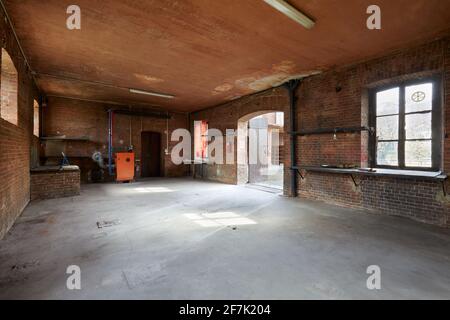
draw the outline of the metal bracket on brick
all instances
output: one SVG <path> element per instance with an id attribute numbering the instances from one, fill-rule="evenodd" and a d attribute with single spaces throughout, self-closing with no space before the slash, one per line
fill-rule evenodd
<path id="1" fill-rule="evenodd" d="M 441 183 L 443 193 L 444 197 L 447 197 L 448 194 L 446 188 L 446 181 L 448 181 L 447 178 L 446 180 L 442 180 Z"/>
<path id="2" fill-rule="evenodd" d="M 295 170 L 302 180 L 306 179 L 305 178 L 305 175 L 302 175 L 301 170 L 297 168 L 292 168 Z"/>
<path id="3" fill-rule="evenodd" d="M 350 178 L 351 177 L 353 182 L 355 186 L 355 187 L 359 187 L 361 185 L 361 181 L 358 183 L 357 183 L 353 174 L 350 174 Z"/>

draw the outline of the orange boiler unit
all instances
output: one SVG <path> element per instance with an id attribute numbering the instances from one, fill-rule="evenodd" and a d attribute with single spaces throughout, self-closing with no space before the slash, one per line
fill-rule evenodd
<path id="1" fill-rule="evenodd" d="M 120 153 L 115 153 L 116 175 L 116 181 L 132 181 L 134 178 L 134 170 L 135 156 L 134 152 L 118 152 Z"/>

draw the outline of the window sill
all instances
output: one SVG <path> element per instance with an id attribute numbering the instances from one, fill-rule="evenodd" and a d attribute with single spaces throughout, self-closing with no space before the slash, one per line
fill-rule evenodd
<path id="1" fill-rule="evenodd" d="M 209 164 L 208 159 L 196 159 L 194 160 L 183 160 L 183 164 Z"/>
<path id="2" fill-rule="evenodd" d="M 56 172 L 60 172 L 65 171 L 63 172 L 74 171 L 80 171 L 79 167 L 75 165 L 67 165 L 65 166 L 40 166 L 35 168 L 31 168 L 30 171 L 32 173 L 43 173 Z"/>
<path id="3" fill-rule="evenodd" d="M 348 169 L 342 168 L 335 168 L 316 166 L 298 166 L 296 167 L 292 167 L 292 169 L 297 170 L 302 170 L 314 172 L 323 172 L 330 173 L 358 175 L 375 176 L 394 177 L 403 178 L 416 179 L 414 178 L 429 180 L 435 180 L 442 181 L 447 179 L 447 175 L 439 171 L 435 172 L 425 171 L 401 170 L 391 169 L 373 168 L 375 169 L 363 168 Z"/>

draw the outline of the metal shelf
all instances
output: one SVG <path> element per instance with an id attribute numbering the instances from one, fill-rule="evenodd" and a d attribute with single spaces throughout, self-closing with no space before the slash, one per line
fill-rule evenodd
<path id="1" fill-rule="evenodd" d="M 326 128 L 310 130 L 304 130 L 289 132 L 289 134 L 294 135 L 302 136 L 307 135 L 320 134 L 324 134 L 345 133 L 352 133 L 366 131 L 373 132 L 373 129 L 369 127 L 365 126 L 360 126 L 362 127 L 346 127 Z"/>
<path id="2" fill-rule="evenodd" d="M 56 136 L 52 137 L 40 137 L 41 140 L 52 141 L 90 141 L 90 139 L 85 137 L 61 137 Z"/>

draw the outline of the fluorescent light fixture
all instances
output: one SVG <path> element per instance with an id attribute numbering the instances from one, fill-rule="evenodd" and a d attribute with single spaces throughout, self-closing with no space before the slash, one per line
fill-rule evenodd
<path id="1" fill-rule="evenodd" d="M 129 89 L 130 93 L 142 94 L 147 95 L 171 99 L 175 97 L 176 96 L 165 94 L 159 93 L 147 91 L 137 89 L 133 89 L 131 88 Z"/>
<path id="2" fill-rule="evenodd" d="M 300 24 L 305 27 L 305 28 L 310 29 L 315 25 L 315 22 L 295 8 L 285 1 L 283 0 L 264 0 L 265 2 L 274 8 Z"/>

